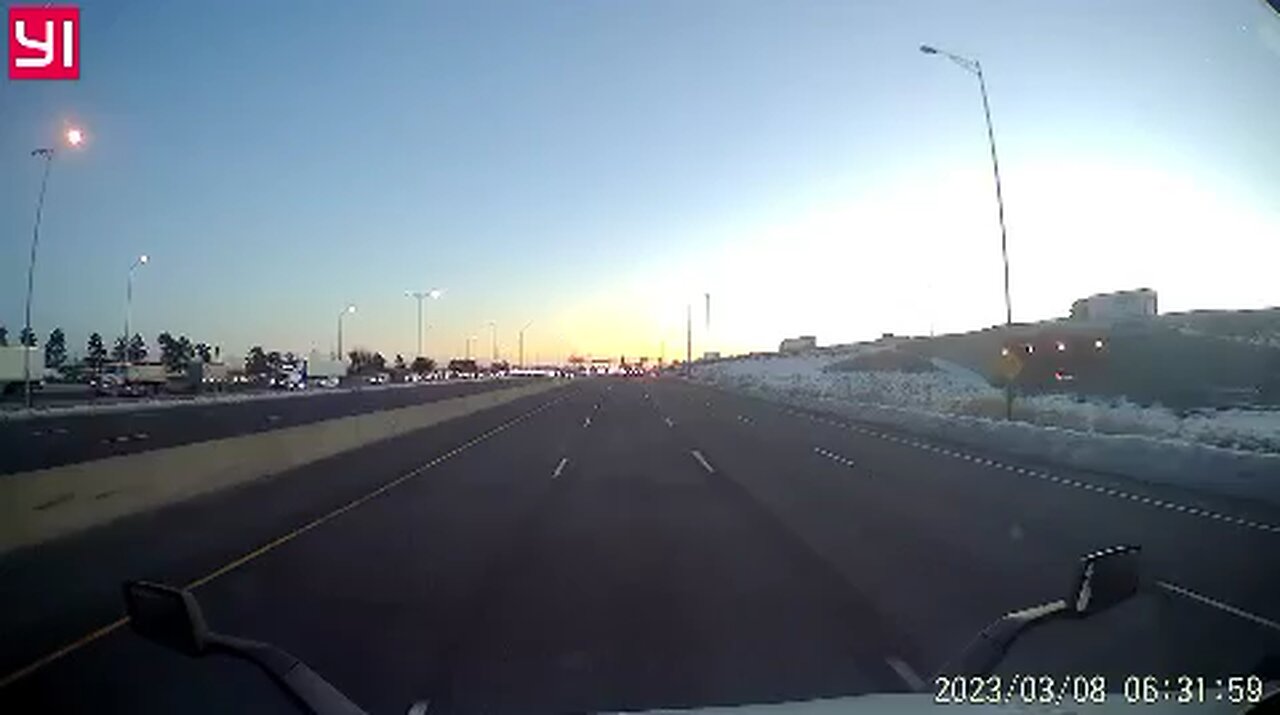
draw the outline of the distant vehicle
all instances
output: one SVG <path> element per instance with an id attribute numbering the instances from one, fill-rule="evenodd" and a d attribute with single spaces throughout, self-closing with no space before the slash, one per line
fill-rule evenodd
<path id="1" fill-rule="evenodd" d="M 450 377 L 467 378 L 474 378 L 479 374 L 480 370 L 475 360 L 469 359 L 454 359 L 449 362 L 447 369 L 447 374 Z"/>
<path id="2" fill-rule="evenodd" d="M 344 361 L 312 357 L 305 362 L 305 371 L 306 381 L 313 386 L 330 388 L 339 386 L 342 377 L 346 375 L 347 365 Z"/>
<path id="3" fill-rule="evenodd" d="M 0 346 L 0 392 L 7 394 L 15 393 L 23 389 L 25 376 L 24 367 L 24 350 L 30 352 L 29 363 L 29 372 L 33 389 L 42 386 L 44 370 L 43 356 L 37 348 L 25 348 L 21 346 Z"/>
<path id="4" fill-rule="evenodd" d="M 166 365 L 156 362 L 139 362 L 135 363 L 110 363 L 105 366 L 102 372 L 92 383 L 95 391 L 98 395 L 121 396 L 157 395 L 167 386 L 169 377 Z"/>
<path id="5" fill-rule="evenodd" d="M 216 391 L 224 389 L 230 382 L 230 374 L 229 367 L 223 363 L 219 363 L 195 361 L 188 365 L 185 382 L 185 386 L 189 389 L 197 391 Z"/>

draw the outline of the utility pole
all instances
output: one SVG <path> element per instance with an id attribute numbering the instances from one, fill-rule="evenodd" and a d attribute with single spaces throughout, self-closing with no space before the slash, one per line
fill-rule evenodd
<path id="1" fill-rule="evenodd" d="M 691 303 L 687 308 L 686 333 L 686 361 L 685 368 L 686 376 L 691 376 L 692 335 L 692 320 Z"/>

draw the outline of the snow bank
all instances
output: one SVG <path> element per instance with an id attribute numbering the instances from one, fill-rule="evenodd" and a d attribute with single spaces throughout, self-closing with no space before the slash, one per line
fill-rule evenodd
<path id="1" fill-rule="evenodd" d="M 1003 394 L 977 375 L 959 366 L 935 360 L 937 371 L 921 373 L 883 372 L 829 372 L 822 369 L 841 358 L 818 355 L 727 361 L 695 368 L 694 379 L 803 407 L 817 408 L 861 420 L 902 428 L 920 434 L 990 449 L 1007 454 L 1070 467 L 1118 473 L 1153 482 L 1181 484 L 1280 504 L 1280 411 L 1224 410 L 1181 416 L 1163 408 L 1138 406 L 1123 400 L 1088 400 L 1066 395 L 1041 395 L 1018 399 L 1013 423 L 1003 420 Z"/>

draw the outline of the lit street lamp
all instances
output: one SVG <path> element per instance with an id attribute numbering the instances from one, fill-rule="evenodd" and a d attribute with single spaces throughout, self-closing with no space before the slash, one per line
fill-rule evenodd
<path id="1" fill-rule="evenodd" d="M 405 291 L 405 296 L 415 298 L 417 302 L 417 357 L 423 357 L 423 327 L 424 313 L 423 302 L 425 298 L 438 299 L 444 292 L 436 288 L 428 291 Z"/>
<path id="2" fill-rule="evenodd" d="M 142 254 L 132 263 L 128 271 L 126 297 L 126 306 L 124 327 L 125 363 L 131 363 L 129 350 L 131 335 L 131 309 L 133 289 L 133 281 L 134 271 L 140 266 L 149 263 L 149 258 L 146 254 Z"/>
<path id="3" fill-rule="evenodd" d="M 967 58 L 926 45 L 921 45 L 919 49 L 922 53 L 947 57 L 954 63 L 977 77 L 984 110 L 992 164 L 1001 237 L 1001 250 L 1003 266 L 1004 290 L 1004 298 L 1006 310 L 1006 326 L 1012 326 L 1012 315 L 1010 289 L 1010 274 L 1007 247 L 1007 234 L 1005 224 L 1001 182 L 996 147 L 987 91 L 981 65 L 978 60 Z M 1012 396 L 1011 387 L 1006 380 L 1006 418 L 1010 419 L 1012 415 Z"/>
<path id="4" fill-rule="evenodd" d="M 24 314 L 24 334 L 35 336 L 31 324 L 31 315 L 35 267 L 43 207 L 51 164 L 55 154 L 55 147 L 42 147 L 31 151 L 32 156 L 42 157 L 45 162 L 36 208 L 28 270 Z M 32 404 L 30 358 L 31 348 L 25 345 L 24 356 L 24 398 L 25 406 L 30 408 Z M 82 129 L 72 127 L 65 132 L 64 137 L 68 145 L 77 148 L 85 139 Z"/>
<path id="5" fill-rule="evenodd" d="M 345 360 L 343 350 L 343 318 L 348 314 L 354 314 L 356 311 L 356 306 L 353 304 L 349 304 L 338 314 L 337 325 L 337 360 Z"/>

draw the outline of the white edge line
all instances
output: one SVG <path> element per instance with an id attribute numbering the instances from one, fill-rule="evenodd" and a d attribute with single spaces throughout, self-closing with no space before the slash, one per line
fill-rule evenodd
<path id="1" fill-rule="evenodd" d="M 1199 602 L 1276 631 L 1280 631 L 1280 623 L 1248 612 L 1236 607 L 1203 595 L 1169 582 L 1157 581 L 1156 585 L 1169 591 Z"/>
<path id="2" fill-rule="evenodd" d="M 701 451 L 695 449 L 690 451 L 692 455 L 708 473 L 715 473 L 714 469 L 700 452 Z"/>
<path id="3" fill-rule="evenodd" d="M 904 661 L 895 657 L 889 657 L 885 659 L 890 668 L 905 682 L 912 691 L 921 692 L 925 691 L 925 683 L 921 677 Z"/>
<path id="4" fill-rule="evenodd" d="M 559 477 L 567 463 L 567 457 L 562 457 L 555 469 L 552 475 L 552 479 L 555 479 Z"/>

